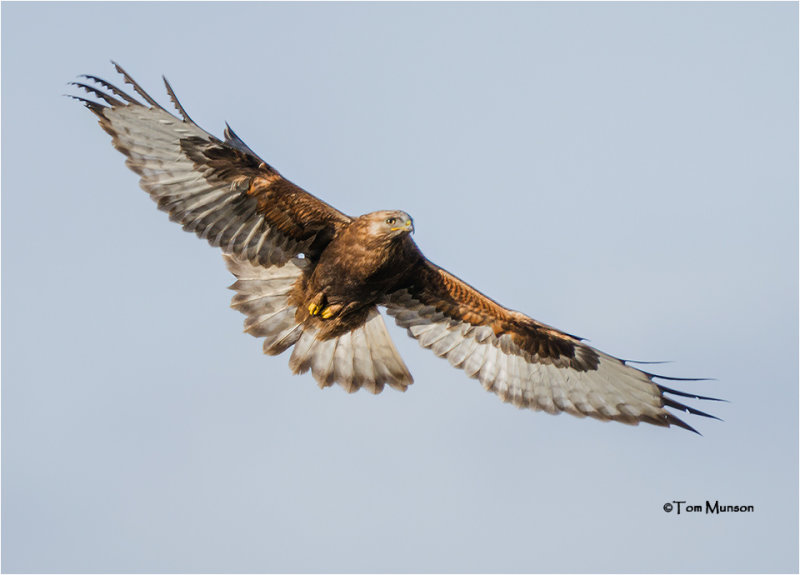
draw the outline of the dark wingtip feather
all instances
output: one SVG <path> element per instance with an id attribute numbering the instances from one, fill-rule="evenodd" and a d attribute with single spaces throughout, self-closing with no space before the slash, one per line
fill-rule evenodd
<path id="1" fill-rule="evenodd" d="M 116 96 L 131 104 L 137 105 L 141 105 L 140 102 L 128 94 L 111 83 L 93 75 L 82 74 L 80 77 L 90 80 L 102 86 L 113 93 Z"/>
<path id="2" fill-rule="evenodd" d="M 678 410 L 682 412 L 722 421 L 722 419 L 714 415 L 702 411 L 684 404 L 663 394 L 669 394 L 692 399 L 722 402 L 726 402 L 728 400 L 677 390 L 654 382 L 658 389 L 661 395 L 662 406 Z M 714 381 L 714 378 L 684 378 L 663 376 L 646 372 L 644 372 L 651 380 L 660 379 L 674 381 Z M 677 417 L 670 413 L 667 417 L 669 424 L 678 426 L 701 435 L 698 431 Z"/>
<path id="3" fill-rule="evenodd" d="M 642 372 L 651 378 L 653 378 L 671 381 L 718 381 L 714 378 L 689 378 L 679 377 L 665 376 L 648 372 Z"/>
<path id="4" fill-rule="evenodd" d="M 673 399 L 662 396 L 662 403 L 665 407 L 669 407 L 675 409 L 688 413 L 721 421 L 724 421 L 720 418 L 681 403 Z"/>
<path id="5" fill-rule="evenodd" d="M 663 393 L 668 393 L 694 399 L 714 401 L 723 402 L 728 402 L 728 400 L 708 396 L 704 396 L 697 394 L 685 392 L 673 389 L 662 385 L 656 384 L 659 389 Z"/>
<path id="6" fill-rule="evenodd" d="M 702 434 L 696 429 L 679 418 L 671 414 L 667 418 L 668 425 L 673 425 L 685 429 L 698 435 L 702 437 Z"/>
<path id="7" fill-rule="evenodd" d="M 106 106 L 79 96 L 71 95 L 73 94 L 62 94 L 65 96 L 72 99 L 78 101 L 84 105 L 91 111 L 100 117 L 104 119 L 103 111 L 106 107 Z"/>
<path id="8" fill-rule="evenodd" d="M 112 60 L 111 62 L 117 72 L 122 75 L 125 82 L 133 87 L 134 90 L 146 101 L 152 106 L 163 110 L 163 107 L 159 104 L 142 88 L 138 84 L 121 66 Z"/>
<path id="9" fill-rule="evenodd" d="M 717 381 L 716 378 L 700 377 L 681 377 L 667 376 L 645 371 L 643 370 L 639 370 L 652 379 L 658 379 L 670 381 L 684 381 L 688 382 L 693 381 Z"/>
<path id="10" fill-rule="evenodd" d="M 183 118 L 185 122 L 195 123 L 191 119 L 188 114 L 180 103 L 166 77 L 162 76 L 167 91 L 171 101 Z"/>
<path id="11" fill-rule="evenodd" d="M 121 106 L 124 104 L 119 100 L 92 86 L 79 82 L 70 82 L 69 84 L 77 87 L 87 92 L 96 96 L 104 101 L 110 105 L 114 106 L 116 105 Z"/>

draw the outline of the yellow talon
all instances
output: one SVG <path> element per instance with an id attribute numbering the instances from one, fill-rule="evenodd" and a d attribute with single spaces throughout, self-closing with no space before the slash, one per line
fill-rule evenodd
<path id="1" fill-rule="evenodd" d="M 327 307 L 323 309 L 321 313 L 321 317 L 324 319 L 328 319 L 333 316 L 334 312 L 331 308 L 332 307 Z"/>
<path id="2" fill-rule="evenodd" d="M 319 314 L 322 308 L 318 305 L 317 304 L 312 302 L 308 307 L 308 310 L 311 316 L 314 316 Z"/>

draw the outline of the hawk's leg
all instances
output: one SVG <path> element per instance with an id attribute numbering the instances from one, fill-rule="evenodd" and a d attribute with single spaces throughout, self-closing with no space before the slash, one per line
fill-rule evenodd
<path id="1" fill-rule="evenodd" d="M 320 316 L 324 319 L 328 319 L 334 316 L 344 307 L 340 304 L 332 304 L 334 305 L 329 305 L 323 308 L 321 312 L 320 311 Z"/>
<path id="2" fill-rule="evenodd" d="M 319 292 L 311 301 L 308 306 L 309 315 L 314 316 L 318 315 L 323 319 L 328 319 L 334 316 L 338 312 L 344 307 L 340 304 L 327 305 L 327 299 L 324 292 Z"/>
<path id="3" fill-rule="evenodd" d="M 324 292 L 319 292 L 311 301 L 308 306 L 309 315 L 314 316 L 319 315 L 324 309 L 326 297 Z"/>

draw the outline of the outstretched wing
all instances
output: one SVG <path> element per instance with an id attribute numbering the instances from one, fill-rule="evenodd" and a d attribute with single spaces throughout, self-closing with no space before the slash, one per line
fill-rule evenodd
<path id="1" fill-rule="evenodd" d="M 578 339 L 502 306 L 424 258 L 410 273 L 402 288 L 390 294 L 384 303 L 390 316 L 423 346 L 480 381 L 485 389 L 495 392 L 507 403 L 552 413 L 567 412 L 580 417 L 588 416 L 603 420 L 615 420 L 634 425 L 643 422 L 664 426 L 675 425 L 696 431 L 665 408 L 669 407 L 697 415 L 714 417 L 671 399 L 665 393 L 700 399 L 713 399 L 670 389 L 654 382 L 655 376 L 632 367 L 625 362 L 594 349 Z"/>
<path id="2" fill-rule="evenodd" d="M 118 65 L 114 64 L 126 83 L 130 84 L 144 103 L 96 76 L 84 76 L 89 83 L 73 83 L 101 101 L 75 97 L 98 116 L 101 127 L 112 136 L 113 145 L 127 157 L 127 165 L 141 177 L 140 184 L 170 217 L 211 244 L 254 264 L 281 265 L 300 252 L 314 259 L 339 229 L 351 222 L 350 218 L 287 180 L 255 154 L 227 126 L 224 142 L 209 134 L 192 121 L 179 102 L 165 78 L 167 92 L 181 117 L 177 117 L 163 108 L 152 98 Z"/>

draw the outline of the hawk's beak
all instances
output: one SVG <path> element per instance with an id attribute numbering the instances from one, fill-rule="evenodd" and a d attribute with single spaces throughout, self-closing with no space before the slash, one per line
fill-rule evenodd
<path id="1" fill-rule="evenodd" d="M 412 233 L 414 232 L 414 228 L 412 220 L 411 221 L 410 219 L 405 222 L 404 226 L 391 228 L 391 231 L 406 231 Z"/>

